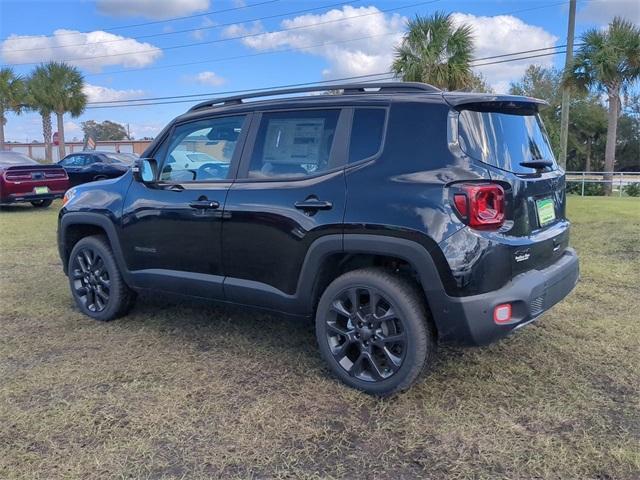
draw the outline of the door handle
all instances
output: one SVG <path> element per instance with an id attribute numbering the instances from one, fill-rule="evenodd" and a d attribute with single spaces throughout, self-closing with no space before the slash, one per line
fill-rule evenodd
<path id="1" fill-rule="evenodd" d="M 294 204 L 295 208 L 303 210 L 327 210 L 331 209 L 333 205 L 332 202 L 327 201 L 323 201 L 316 199 L 308 199 L 303 201 L 299 201 Z"/>
<path id="2" fill-rule="evenodd" d="M 189 203 L 189 206 L 196 209 L 216 209 L 220 207 L 219 202 L 210 200 L 198 200 Z"/>

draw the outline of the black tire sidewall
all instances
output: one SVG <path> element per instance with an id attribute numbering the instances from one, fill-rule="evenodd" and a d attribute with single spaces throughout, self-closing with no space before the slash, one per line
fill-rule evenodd
<path id="1" fill-rule="evenodd" d="M 320 353 L 334 374 L 343 382 L 350 386 L 374 395 L 384 396 L 406 388 L 412 384 L 423 369 L 428 356 L 427 349 L 431 347 L 430 337 L 431 333 L 426 327 L 424 312 L 411 307 L 411 302 L 415 304 L 416 298 L 408 299 L 409 291 L 405 288 L 399 287 L 398 281 L 389 274 L 368 269 L 349 272 L 335 280 L 325 290 L 318 304 L 316 315 L 316 335 Z M 389 378 L 376 382 L 369 382 L 353 377 L 337 363 L 332 354 L 326 338 L 326 325 L 325 316 L 332 301 L 342 292 L 346 289 L 359 286 L 364 288 L 371 287 L 377 288 L 401 315 L 403 326 L 407 332 L 407 349 L 403 363 L 398 372 Z M 389 282 L 390 277 L 394 280 Z M 411 293 L 416 294 L 412 289 Z"/>
<path id="2" fill-rule="evenodd" d="M 116 317 L 121 310 L 126 299 L 123 298 L 121 284 L 122 280 L 113 254 L 110 248 L 103 239 L 96 237 L 85 237 L 76 243 L 69 257 L 68 267 L 69 277 L 69 283 L 72 295 L 76 304 L 82 313 L 96 320 L 103 321 L 109 321 Z M 81 249 L 92 249 L 101 256 L 109 275 L 110 285 L 109 300 L 106 308 L 99 312 L 93 312 L 88 309 L 77 296 L 75 292 L 74 282 L 72 274 L 73 270 L 73 260 Z"/>

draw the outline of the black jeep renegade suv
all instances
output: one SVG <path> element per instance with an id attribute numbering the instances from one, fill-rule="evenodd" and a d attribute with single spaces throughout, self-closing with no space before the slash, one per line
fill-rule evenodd
<path id="1" fill-rule="evenodd" d="M 447 92 L 418 83 L 336 85 L 321 87 L 341 94 L 290 97 L 295 93 L 319 91 L 319 87 L 281 90 L 203 102 L 169 123 L 129 174 L 70 189 L 59 217 L 59 250 L 76 305 L 93 319 L 107 321 L 126 314 L 139 290 L 176 293 L 314 318 L 319 350 L 333 372 L 346 384 L 381 396 L 408 388 L 433 360 L 437 341 L 484 345 L 532 321 L 568 294 L 578 280 L 578 258 L 569 245 L 569 223 L 565 217 L 565 176 L 556 163 L 537 111 L 543 102 L 525 97 Z M 249 102 L 245 99 L 269 96 L 281 98 Z"/>

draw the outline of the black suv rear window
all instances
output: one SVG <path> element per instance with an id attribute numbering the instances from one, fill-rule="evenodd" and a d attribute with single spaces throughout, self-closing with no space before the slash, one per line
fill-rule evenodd
<path id="1" fill-rule="evenodd" d="M 353 163 L 370 157 L 376 154 L 380 148 L 384 132 L 384 127 L 386 110 L 382 108 L 356 108 L 354 112 L 349 151 L 349 163 Z"/>
<path id="2" fill-rule="evenodd" d="M 485 111 L 462 110 L 459 116 L 459 122 L 458 141 L 462 150 L 471 157 L 507 171 L 526 174 L 536 172 L 533 168 L 519 165 L 523 162 L 538 161 L 552 161 L 552 169 L 556 170 L 557 166 L 546 132 L 537 113 L 522 114 Z"/>

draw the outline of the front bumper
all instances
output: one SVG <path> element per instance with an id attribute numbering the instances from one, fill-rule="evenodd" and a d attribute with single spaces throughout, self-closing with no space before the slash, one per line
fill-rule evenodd
<path id="1" fill-rule="evenodd" d="M 562 256 L 553 265 L 541 270 L 532 270 L 518 275 L 503 288 L 483 294 L 465 297 L 448 297 L 445 309 L 447 318 L 436 318 L 441 341 L 460 343 L 470 345 L 484 345 L 504 336 L 534 320 L 569 294 L 577 283 L 579 276 L 579 263 L 575 249 L 567 248 Z M 499 304 L 511 303 L 512 309 L 512 320 L 507 324 L 495 324 L 493 317 L 494 308 Z"/>

